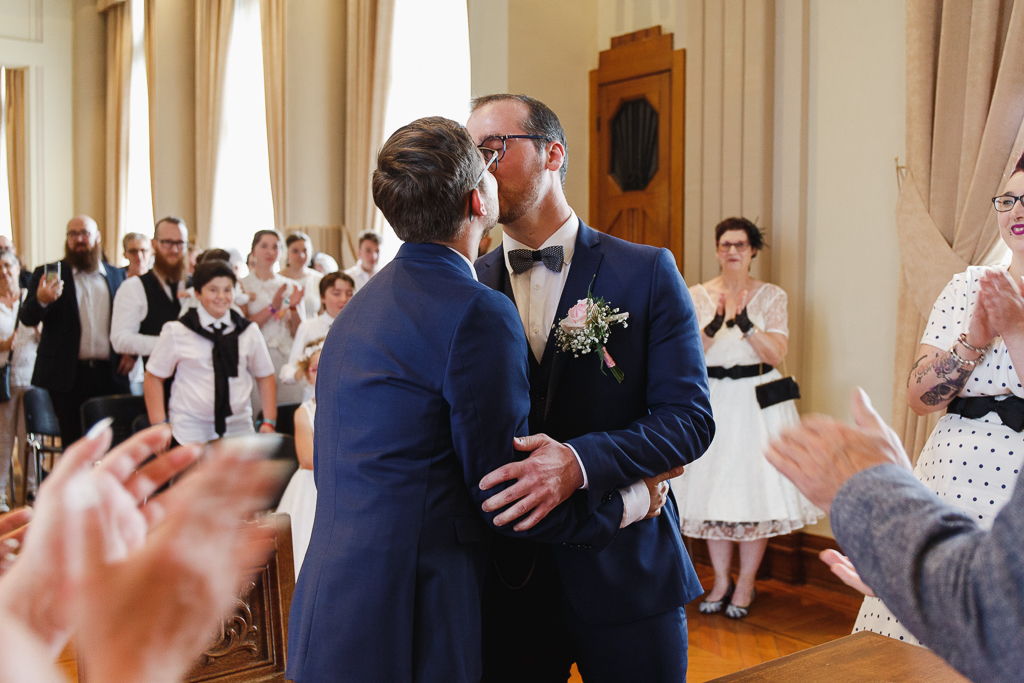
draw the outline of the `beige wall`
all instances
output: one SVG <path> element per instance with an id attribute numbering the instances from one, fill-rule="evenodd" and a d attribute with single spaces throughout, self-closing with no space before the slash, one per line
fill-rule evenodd
<path id="1" fill-rule="evenodd" d="M 598 5 L 592 0 L 515 0 L 509 3 L 509 44 L 508 89 L 512 92 L 529 94 L 546 103 L 558 114 L 566 133 L 569 149 L 569 167 L 566 183 L 566 197 L 581 219 L 587 220 L 589 196 L 588 184 L 589 148 L 589 70 L 597 68 L 597 51 Z"/>
<path id="2" fill-rule="evenodd" d="M 9 68 L 28 68 L 26 106 L 29 222 L 32 244 L 23 249 L 26 262 L 32 264 L 61 255 L 65 224 L 75 211 L 73 168 L 72 99 L 72 19 L 77 0 L 35 0 L 22 4 L 31 10 L 28 18 L 8 5 L 13 16 L 0 15 L 0 64 Z"/>

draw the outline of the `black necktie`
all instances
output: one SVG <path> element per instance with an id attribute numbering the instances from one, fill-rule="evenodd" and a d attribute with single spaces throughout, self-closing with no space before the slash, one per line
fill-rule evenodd
<path id="1" fill-rule="evenodd" d="M 535 262 L 542 262 L 546 268 L 556 273 L 561 271 L 564 263 L 564 250 L 562 246 L 552 246 L 543 249 L 534 251 L 527 249 L 517 249 L 509 251 L 509 262 L 514 273 L 520 274 L 532 268 Z"/>
<path id="2" fill-rule="evenodd" d="M 238 340 L 240 333 L 251 323 L 233 311 L 229 312 L 236 328 L 229 333 L 224 332 L 224 325 L 214 323 L 212 331 L 201 326 L 196 308 L 192 308 L 179 321 L 192 331 L 213 342 L 212 361 L 214 372 L 214 408 L 215 430 L 219 437 L 226 432 L 226 418 L 232 414 L 230 395 L 229 378 L 238 377 L 239 355 Z"/>

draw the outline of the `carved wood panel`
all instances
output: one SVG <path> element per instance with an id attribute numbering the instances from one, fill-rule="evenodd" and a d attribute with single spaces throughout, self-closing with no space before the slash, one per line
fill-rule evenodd
<path id="1" fill-rule="evenodd" d="M 275 513 L 270 519 L 276 530 L 276 552 L 267 564 L 258 570 L 253 580 L 247 583 L 236 600 L 234 613 L 226 619 L 211 645 L 200 657 L 187 678 L 187 683 L 213 682 L 220 683 L 276 683 L 285 681 L 288 616 L 294 585 L 294 577 L 290 522 L 289 515 Z"/>

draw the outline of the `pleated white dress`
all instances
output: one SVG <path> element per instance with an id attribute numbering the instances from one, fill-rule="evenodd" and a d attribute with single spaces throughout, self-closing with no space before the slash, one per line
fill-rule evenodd
<path id="1" fill-rule="evenodd" d="M 1003 424 L 995 412 L 978 419 L 972 419 L 948 413 L 940 419 L 925 445 L 915 468 L 915 476 L 945 502 L 967 512 L 983 530 L 990 528 L 996 515 L 1010 499 L 1020 468 L 1024 462 L 1024 434 L 1016 432 Z M 954 276 L 935 303 L 921 343 L 944 349 L 950 348 L 959 335 L 968 331 L 977 300 L 978 280 L 983 273 L 1006 269 L 971 265 L 966 272 Z M 1024 390 L 1002 338 L 997 338 L 987 354 L 984 362 L 975 368 L 959 397 L 1015 395 L 1024 399 Z M 921 644 L 897 619 L 879 598 L 865 598 L 853 632 L 867 630 L 912 644 Z"/>
<path id="2" fill-rule="evenodd" d="M 740 379 L 709 379 L 710 397 L 716 428 L 714 439 L 705 455 L 685 468 L 684 474 L 671 482 L 681 512 L 682 533 L 689 537 L 746 541 L 786 534 L 816 521 L 825 516 L 763 457 L 766 444 L 784 427 L 799 422 L 799 417 L 794 402 L 788 401 L 762 409 L 756 399 L 755 386 L 783 377 L 776 369 L 764 375 Z M 748 317 L 760 329 L 788 336 L 787 295 L 779 286 L 764 284 L 754 295 L 747 305 Z M 722 326 L 706 353 L 707 366 L 727 367 L 759 364 L 760 359 L 737 327 Z M 701 328 L 715 317 L 717 304 L 701 284 L 690 288 Z"/>
<path id="3" fill-rule="evenodd" d="M 317 491 L 312 470 L 299 468 L 293 475 L 284 493 L 276 512 L 290 514 L 292 535 L 295 576 L 298 576 L 310 539 L 316 511 Z M 311 427 L 314 423 L 316 404 L 314 399 L 309 399 L 299 406 L 307 411 Z"/>

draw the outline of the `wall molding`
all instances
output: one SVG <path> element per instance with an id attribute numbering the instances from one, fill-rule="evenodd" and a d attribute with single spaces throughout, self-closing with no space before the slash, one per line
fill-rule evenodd
<path id="1" fill-rule="evenodd" d="M 43 39 L 42 33 L 43 21 L 43 0 L 0 0 L 0 16 L 4 17 L 4 21 L 0 23 L 0 38 L 18 40 L 41 43 Z"/>

